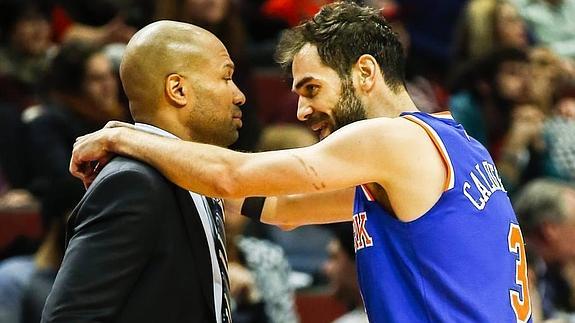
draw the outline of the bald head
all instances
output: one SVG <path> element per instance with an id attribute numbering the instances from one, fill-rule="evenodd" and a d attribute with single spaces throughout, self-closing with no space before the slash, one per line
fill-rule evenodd
<path id="1" fill-rule="evenodd" d="M 164 97 L 165 80 L 168 75 L 175 73 L 188 77 L 193 77 L 201 75 L 203 66 L 215 47 L 223 47 L 220 41 L 211 33 L 199 27 L 185 23 L 164 20 L 149 24 L 134 35 L 129 42 L 125 50 L 120 68 L 120 75 L 125 92 L 130 102 L 130 109 L 135 120 L 145 118 L 154 113 Z"/>

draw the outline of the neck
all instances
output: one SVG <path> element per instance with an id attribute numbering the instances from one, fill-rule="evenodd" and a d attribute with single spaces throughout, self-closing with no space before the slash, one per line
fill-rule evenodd
<path id="1" fill-rule="evenodd" d="M 368 96 L 367 101 L 368 99 L 367 106 L 370 108 L 368 112 L 368 118 L 384 117 L 392 118 L 397 117 L 403 112 L 408 112 L 419 111 L 419 110 L 409 95 L 406 90 L 402 90 L 398 93 L 395 93 L 389 89 L 385 88 Z"/>
<path id="2" fill-rule="evenodd" d="M 189 141 L 188 135 L 178 127 L 173 125 L 173 123 L 167 122 L 162 121 L 164 120 L 154 119 L 139 119 L 135 121 L 137 122 L 135 123 L 141 123 L 153 126 L 160 129 L 170 133 L 180 139 Z"/>
<path id="3" fill-rule="evenodd" d="M 132 103 L 130 106 L 131 111 L 135 122 L 148 124 L 166 131 L 183 140 L 189 141 L 191 140 L 189 131 L 179 120 L 172 106 L 168 109 L 164 109 L 160 106 L 153 108 L 146 107 L 146 110 L 140 109 Z"/>

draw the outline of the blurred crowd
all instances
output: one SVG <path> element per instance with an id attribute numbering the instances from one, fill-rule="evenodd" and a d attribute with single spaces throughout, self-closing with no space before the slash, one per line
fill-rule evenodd
<path id="1" fill-rule="evenodd" d="M 210 31 L 223 41 L 236 65 L 235 81 L 247 96 L 240 139 L 232 148 L 243 151 L 264 151 L 313 145 L 317 139 L 296 121 L 297 96 L 290 91 L 291 81 L 272 60 L 280 32 L 312 16 L 328 0 L 0 0 L 0 242 L 0 323 L 39 322 L 40 313 L 62 258 L 66 216 L 83 195 L 84 186 L 67 172 L 74 139 L 102 127 L 108 120 L 131 120 L 117 72 L 124 46 L 136 30 L 155 20 L 166 19 L 190 22 Z M 407 59 L 406 84 L 414 101 L 422 111 L 433 113 L 449 110 L 471 136 L 483 143 L 492 155 L 514 205 L 526 239 L 530 268 L 530 285 L 534 318 L 554 322 L 575 320 L 575 100 L 575 0 L 357 0 L 363 4 L 379 8 L 402 41 Z M 350 231 L 336 226 L 309 226 L 288 232 L 238 219 L 229 225 L 230 271 L 237 322 L 297 322 L 305 318 L 297 310 L 295 295 L 303 290 L 330 290 L 349 312 L 337 322 L 366 322 L 356 285 Z M 28 212 L 36 213 L 41 234 L 30 236 L 9 232 L 9 222 Z"/>

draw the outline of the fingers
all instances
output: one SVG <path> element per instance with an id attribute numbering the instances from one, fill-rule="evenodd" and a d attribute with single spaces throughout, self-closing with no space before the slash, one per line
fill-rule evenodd
<path id="1" fill-rule="evenodd" d="M 105 126 L 104 128 L 113 128 L 124 127 L 132 129 L 136 128 L 132 124 L 113 120 L 114 121 L 109 121 Z"/>
<path id="2" fill-rule="evenodd" d="M 90 134 L 82 136 L 76 138 L 75 142 L 74 143 L 74 147 L 78 144 L 86 140 L 86 139 L 89 135 Z"/>
<path id="3" fill-rule="evenodd" d="M 99 172 L 94 170 L 95 171 L 91 171 L 86 177 L 82 178 L 82 181 L 84 185 L 85 189 L 88 189 L 89 187 L 93 182 L 97 176 Z"/>
<path id="4" fill-rule="evenodd" d="M 80 179 L 83 183 L 85 188 L 87 189 L 95 177 L 94 174 L 95 173 L 91 166 L 89 162 L 81 163 L 76 161 L 72 158 L 70 162 L 69 171 L 73 176 Z"/>
<path id="5" fill-rule="evenodd" d="M 83 184 L 86 189 L 90 186 L 97 176 L 107 163 L 111 160 L 111 156 L 107 156 L 98 161 L 82 162 L 74 162 L 74 159 L 71 159 L 70 168 L 70 173 L 74 176 L 82 180 Z"/>
<path id="6" fill-rule="evenodd" d="M 73 147 L 72 157 L 70 161 L 69 172 L 74 176 L 82 180 L 85 186 L 89 185 L 97 175 L 102 168 L 107 164 L 114 155 L 107 150 L 107 141 L 111 133 L 118 132 L 118 130 L 111 130 L 111 128 L 128 127 L 133 128 L 132 124 L 116 121 L 111 121 L 106 124 L 105 128 L 95 132 L 77 138 Z"/>
<path id="7" fill-rule="evenodd" d="M 76 143 L 75 141 L 69 168 L 69 172 L 74 176 L 82 180 L 86 187 L 90 185 L 100 171 L 111 159 L 113 155 L 105 150 L 99 140 L 97 133 L 95 133 L 77 138 Z"/>

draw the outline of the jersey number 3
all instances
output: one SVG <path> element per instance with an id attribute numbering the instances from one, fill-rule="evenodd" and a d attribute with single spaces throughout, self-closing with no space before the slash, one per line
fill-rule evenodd
<path id="1" fill-rule="evenodd" d="M 519 226 L 515 224 L 511 223 L 508 235 L 508 246 L 511 253 L 518 255 L 518 260 L 516 260 L 516 266 L 515 283 L 521 287 L 521 295 L 518 291 L 511 289 L 509 291 L 511 306 L 516 316 L 518 322 L 527 322 L 531 315 L 531 306 L 528 287 L 526 256 L 524 245 L 524 241 Z"/>

